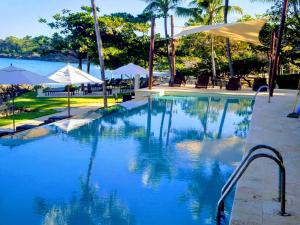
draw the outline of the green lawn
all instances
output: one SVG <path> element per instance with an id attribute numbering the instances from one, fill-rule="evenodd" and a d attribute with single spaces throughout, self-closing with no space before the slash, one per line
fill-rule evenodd
<path id="1" fill-rule="evenodd" d="M 67 98 L 40 98 L 36 97 L 36 93 L 30 92 L 16 98 L 15 101 L 15 108 L 25 108 L 27 112 L 16 114 L 14 117 L 17 122 L 28 120 L 48 115 L 58 112 L 56 109 L 59 108 L 67 108 Z M 78 97 L 74 98 L 71 98 L 71 107 L 85 107 L 99 105 L 99 108 L 103 106 L 103 97 Z M 8 125 L 12 123 L 12 116 L 4 117 L 0 118 L 0 126 Z M 110 106 L 115 104 L 115 98 L 109 98 L 108 103 Z"/>

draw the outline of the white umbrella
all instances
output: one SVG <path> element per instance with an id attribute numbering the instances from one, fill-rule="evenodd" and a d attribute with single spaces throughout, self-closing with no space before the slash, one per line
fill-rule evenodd
<path id="1" fill-rule="evenodd" d="M 11 85 L 12 87 L 12 99 L 13 105 L 12 110 L 13 108 L 13 130 L 15 133 L 15 128 L 14 109 L 14 85 L 28 84 L 29 85 L 37 85 L 45 83 L 54 82 L 45 77 L 44 77 L 33 72 L 25 70 L 25 69 L 15 67 L 11 65 L 10 67 L 4 68 L 0 70 L 0 84 L 5 85 Z"/>
<path id="2" fill-rule="evenodd" d="M 132 63 L 131 63 L 124 66 L 120 67 L 117 69 L 112 71 L 113 75 L 117 76 L 121 76 L 124 75 L 130 78 L 131 79 L 136 76 L 138 75 L 147 77 L 149 73 L 147 70 L 140 66 L 136 65 Z M 131 93 L 131 81 L 130 83 L 130 95 Z"/>
<path id="3" fill-rule="evenodd" d="M 57 71 L 48 77 L 50 79 L 58 83 L 60 83 L 68 86 L 68 117 L 70 117 L 70 85 L 79 84 L 91 84 L 99 83 L 99 84 L 103 83 L 103 81 L 99 79 L 84 72 L 83 71 L 68 64 L 68 65 Z"/>
<path id="4" fill-rule="evenodd" d="M 148 71 L 142 67 L 134 64 L 132 63 L 129 64 L 121 67 L 120 67 L 117 69 L 112 71 L 113 75 L 119 76 L 124 75 L 131 77 L 131 78 L 137 75 L 147 76 L 148 75 Z"/>

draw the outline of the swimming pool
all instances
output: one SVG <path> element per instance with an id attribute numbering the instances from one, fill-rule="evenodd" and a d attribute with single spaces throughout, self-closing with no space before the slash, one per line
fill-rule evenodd
<path id="1" fill-rule="evenodd" d="M 119 109 L 109 113 L 92 112 L 82 118 L 72 119 L 26 132 L 14 139 L 1 139 L 0 144 L 0 224 L 9 225 L 50 225 L 93 224 L 126 225 L 130 224 L 143 225 L 191 225 L 214 224 L 215 209 L 221 188 L 232 172 L 236 164 L 241 160 L 252 113 L 252 99 L 214 96 L 154 96 L 145 101 L 144 105 L 130 110 Z M 227 204 L 231 206 L 233 199 L 232 194 Z"/>

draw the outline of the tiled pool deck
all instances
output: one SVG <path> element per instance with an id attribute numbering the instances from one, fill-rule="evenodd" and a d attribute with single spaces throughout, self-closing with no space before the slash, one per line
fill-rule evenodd
<path id="1" fill-rule="evenodd" d="M 249 134 L 247 139 L 246 150 L 258 144 L 267 144 L 279 150 L 283 156 L 285 166 L 287 175 L 286 198 L 286 211 L 292 215 L 288 217 L 284 217 L 277 215 L 280 208 L 279 202 L 274 201 L 278 196 L 278 169 L 274 163 L 267 159 L 259 159 L 250 166 L 244 177 L 239 181 L 234 203 L 233 211 L 231 221 L 231 225 L 261 225 L 300 225 L 300 178 L 299 174 L 300 168 L 300 119 L 296 119 L 286 118 L 287 114 L 291 112 L 292 107 L 295 100 L 296 92 L 292 91 L 277 90 L 270 104 L 267 103 L 267 97 L 259 96 L 256 100 Z"/>
<path id="2" fill-rule="evenodd" d="M 239 182 L 237 187 L 231 219 L 231 225 L 300 225 L 300 177 L 299 173 L 300 169 L 300 119 L 296 119 L 286 118 L 287 114 L 291 112 L 292 106 L 296 95 L 296 91 L 276 90 L 270 104 L 267 102 L 268 98 L 265 94 L 261 94 L 257 97 L 254 108 L 253 116 L 245 150 L 245 152 L 255 145 L 262 144 L 267 144 L 279 150 L 283 156 L 287 174 L 286 199 L 286 211 L 292 215 L 288 217 L 282 217 L 277 214 L 280 208 L 280 203 L 274 200 L 278 197 L 278 169 L 274 163 L 267 159 L 259 159 L 252 164 Z M 233 92 L 217 89 L 210 89 L 206 90 L 187 87 L 176 88 L 162 87 L 156 87 L 151 91 L 145 89 L 138 92 L 137 96 L 145 96 L 151 93 L 184 94 L 189 93 L 193 94 L 208 93 L 214 94 L 235 95 L 252 96 L 256 93 L 246 89 L 237 92 Z"/>

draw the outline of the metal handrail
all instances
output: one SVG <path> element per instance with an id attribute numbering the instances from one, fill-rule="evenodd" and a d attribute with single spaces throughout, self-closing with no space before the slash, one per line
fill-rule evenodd
<path id="1" fill-rule="evenodd" d="M 273 156 L 268 154 L 262 153 L 258 153 L 251 157 L 238 175 L 230 184 L 222 195 L 218 202 L 217 209 L 217 225 L 221 225 L 221 219 L 225 217 L 224 210 L 224 203 L 225 199 L 241 177 L 249 166 L 253 161 L 259 158 L 268 158 L 274 161 L 278 166 L 280 170 L 281 184 L 281 190 L 280 194 L 281 202 L 281 206 L 279 214 L 282 216 L 286 216 L 290 215 L 286 213 L 285 197 L 286 187 L 286 173 L 285 168 L 283 164 L 280 160 Z"/>
<path id="2" fill-rule="evenodd" d="M 274 148 L 267 145 L 257 145 L 249 150 L 248 154 L 245 156 L 240 164 L 232 174 L 227 181 L 223 187 L 221 191 L 221 194 L 223 194 L 226 190 L 232 181 L 240 171 L 241 169 L 248 160 L 252 154 L 253 153 L 258 150 L 263 149 L 268 150 L 274 153 L 281 163 L 283 164 L 283 158 L 280 152 Z M 281 187 L 281 183 L 279 179 L 279 194 L 280 192 Z M 280 194 L 279 195 L 278 199 L 280 202 Z M 279 173 L 280 175 L 280 172 Z"/>
<path id="3" fill-rule="evenodd" d="M 268 92 L 270 89 L 271 88 L 267 85 L 262 85 L 264 86 L 260 86 L 256 92 L 255 96 L 254 96 L 253 100 L 255 100 L 260 91 L 264 88 L 267 88 Z M 269 95 L 268 102 L 269 104 L 271 101 L 270 97 Z"/>

